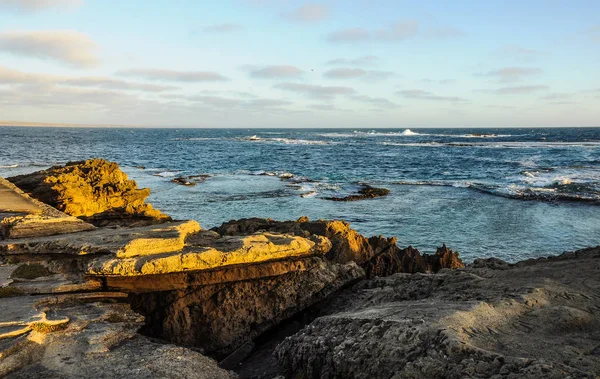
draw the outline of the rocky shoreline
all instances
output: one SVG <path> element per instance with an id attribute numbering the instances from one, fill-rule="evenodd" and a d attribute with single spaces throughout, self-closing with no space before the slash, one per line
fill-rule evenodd
<path id="1" fill-rule="evenodd" d="M 276 221 L 268 219 L 234 220 L 204 231 L 196 221 L 174 221 L 145 202 L 150 191 L 139 188 L 113 163 L 96 158 L 0 181 L 0 322 L 0 377 L 17 378 L 143 377 L 184 378 L 490 378 L 594 378 L 600 374 L 600 246 L 552 257 L 509 264 L 498 259 L 477 260 L 466 267 L 457 254 L 443 245 L 433 254 L 423 254 L 413 247 L 399 248 L 395 238 L 363 237 L 342 220 L 317 220 Z"/>

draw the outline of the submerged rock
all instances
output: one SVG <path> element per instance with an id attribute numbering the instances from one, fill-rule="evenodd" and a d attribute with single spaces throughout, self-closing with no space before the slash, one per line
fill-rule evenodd
<path id="1" fill-rule="evenodd" d="M 125 225 L 161 222 L 171 219 L 145 202 L 150 193 L 150 189 L 138 189 L 135 181 L 129 180 L 126 174 L 121 171 L 116 163 L 100 159 L 92 159 L 84 161 L 67 163 L 63 166 L 55 166 L 49 169 L 9 178 L 7 179 L 36 199 L 52 206 L 69 215 L 83 219 L 97 226 L 121 224 Z"/>

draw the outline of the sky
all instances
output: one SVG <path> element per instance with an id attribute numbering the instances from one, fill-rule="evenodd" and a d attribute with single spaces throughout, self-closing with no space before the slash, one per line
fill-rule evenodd
<path id="1" fill-rule="evenodd" d="M 0 0 L 0 121 L 176 127 L 311 128 L 510 127 L 600 126 L 600 0 L 465 1 L 339 0 L 310 2 L 289 0 L 228 0 L 214 1 L 184 0 Z"/>

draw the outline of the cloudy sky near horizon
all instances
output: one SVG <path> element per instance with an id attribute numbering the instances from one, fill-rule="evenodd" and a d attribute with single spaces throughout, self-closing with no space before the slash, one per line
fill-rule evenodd
<path id="1" fill-rule="evenodd" d="M 596 0 L 414 1 L 388 0 L 353 1 L 237 0 L 210 1 L 176 0 L 121 0 L 0 0 L 0 120 L 89 124 L 117 124 L 147 126 L 234 127 L 401 127 L 600 126 L 600 2 Z"/>

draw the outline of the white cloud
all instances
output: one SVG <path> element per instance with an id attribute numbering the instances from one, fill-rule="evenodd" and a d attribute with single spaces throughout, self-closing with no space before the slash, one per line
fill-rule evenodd
<path id="1" fill-rule="evenodd" d="M 389 71 L 366 70 L 358 68 L 337 68 L 326 71 L 323 75 L 324 77 L 332 79 L 343 79 L 364 78 L 373 80 L 389 78 L 395 74 Z"/>
<path id="2" fill-rule="evenodd" d="M 26 84 L 39 83 L 50 82 L 58 80 L 58 77 L 49 75 L 29 73 L 19 71 L 0 66 L 0 85 L 5 84 Z"/>
<path id="3" fill-rule="evenodd" d="M 44 74 L 30 73 L 15 70 L 0 66 L 0 85 L 51 85 L 77 87 L 83 87 L 100 88 L 112 90 L 128 90 L 148 92 L 162 92 L 179 89 L 178 87 L 143 83 L 139 83 L 105 77 L 69 77 Z"/>
<path id="4" fill-rule="evenodd" d="M 505 87 L 497 89 L 491 90 L 484 90 L 481 92 L 486 92 L 504 95 L 517 94 L 529 94 L 537 92 L 549 90 L 549 87 L 546 85 L 531 85 L 529 86 L 523 86 Z"/>
<path id="5" fill-rule="evenodd" d="M 428 100 L 433 101 L 440 101 L 461 102 L 468 101 L 465 99 L 460 97 L 452 96 L 443 96 L 437 95 L 431 92 L 419 89 L 412 89 L 410 90 L 405 90 L 397 91 L 396 94 L 410 99 Z"/>
<path id="6" fill-rule="evenodd" d="M 596 43 L 600 43 L 600 24 L 590 27 L 585 30 L 584 29 L 583 35 L 587 36 L 591 41 Z"/>
<path id="7" fill-rule="evenodd" d="M 329 97 L 333 97 L 339 95 L 350 95 L 354 93 L 354 89 L 349 87 L 335 86 L 327 86 L 313 85 L 301 83 L 282 83 L 274 86 L 274 87 L 280 89 L 319 98 Z"/>
<path id="8" fill-rule="evenodd" d="M 291 21 L 311 23 L 325 20 L 329 15 L 329 8 L 323 5 L 317 4 L 306 4 L 290 12 L 283 15 L 283 17 Z"/>
<path id="9" fill-rule="evenodd" d="M 233 23 L 223 23 L 221 24 L 209 25 L 203 29 L 204 32 L 213 33 L 226 33 L 236 31 L 242 29 L 243 29 L 242 25 Z"/>
<path id="10" fill-rule="evenodd" d="M 0 10 L 4 9 L 12 11 L 27 12 L 33 12 L 53 8 L 75 8 L 80 6 L 83 4 L 83 0 L 0 0 Z"/>
<path id="11" fill-rule="evenodd" d="M 530 61 L 547 55 L 546 53 L 537 50 L 526 48 L 516 45 L 510 45 L 505 47 L 501 50 L 501 54 L 515 58 L 518 60 Z"/>
<path id="12" fill-rule="evenodd" d="M 92 87 L 109 89 L 114 90 L 137 90 L 147 92 L 162 92 L 166 91 L 177 90 L 179 87 L 172 86 L 152 84 L 131 82 L 122 80 L 104 77 L 76 77 L 63 80 L 57 82 L 57 84 L 74 86 L 79 87 Z"/>
<path id="13" fill-rule="evenodd" d="M 346 43 L 350 44 L 366 42 L 373 42 L 377 41 L 386 42 L 391 42 L 402 41 L 417 35 L 419 30 L 419 26 L 417 22 L 413 21 L 408 21 L 406 22 L 398 22 L 379 29 L 375 29 L 371 30 L 362 28 L 352 28 L 344 29 L 330 33 L 327 39 L 331 42 L 338 43 Z"/>
<path id="14" fill-rule="evenodd" d="M 194 95 L 185 97 L 184 100 L 201 103 L 203 105 L 217 109 L 230 110 L 234 109 L 238 110 L 255 111 L 277 110 L 281 107 L 293 104 L 288 101 L 279 99 L 259 98 L 244 100 L 243 99 L 226 97 L 211 95 L 213 96 L 203 95 Z"/>
<path id="15" fill-rule="evenodd" d="M 229 79 L 215 72 L 209 71 L 180 71 L 164 69 L 153 69 L 137 68 L 126 70 L 118 71 L 117 75 L 122 76 L 142 78 L 142 79 L 158 81 L 185 82 L 204 82 L 225 81 Z"/>
<path id="16" fill-rule="evenodd" d="M 0 33 L 0 52 L 8 53 L 18 56 L 52 60 L 78 68 L 94 66 L 98 64 L 99 60 L 95 53 L 97 46 L 95 42 L 87 35 L 76 31 L 9 31 Z"/>
<path id="17" fill-rule="evenodd" d="M 484 76 L 496 77 L 502 82 L 513 82 L 518 81 L 526 77 L 538 75 L 542 74 L 543 70 L 539 68 L 515 67 L 506 67 L 499 69 L 495 70 L 485 73 Z"/>
<path id="18" fill-rule="evenodd" d="M 377 107 L 375 108 L 385 109 L 398 108 L 398 105 L 385 98 L 378 97 L 374 97 L 363 95 L 354 95 L 349 98 L 356 101 L 365 103 Z"/>
<path id="19" fill-rule="evenodd" d="M 333 59 L 325 63 L 328 65 L 351 66 L 371 66 L 375 64 L 379 57 L 372 55 L 368 55 L 352 59 L 342 58 Z"/>
<path id="20" fill-rule="evenodd" d="M 303 75 L 303 71 L 295 66 L 287 65 L 274 65 L 258 68 L 251 69 L 250 76 L 255 78 L 272 79 L 286 79 L 295 78 L 299 77 Z"/>

